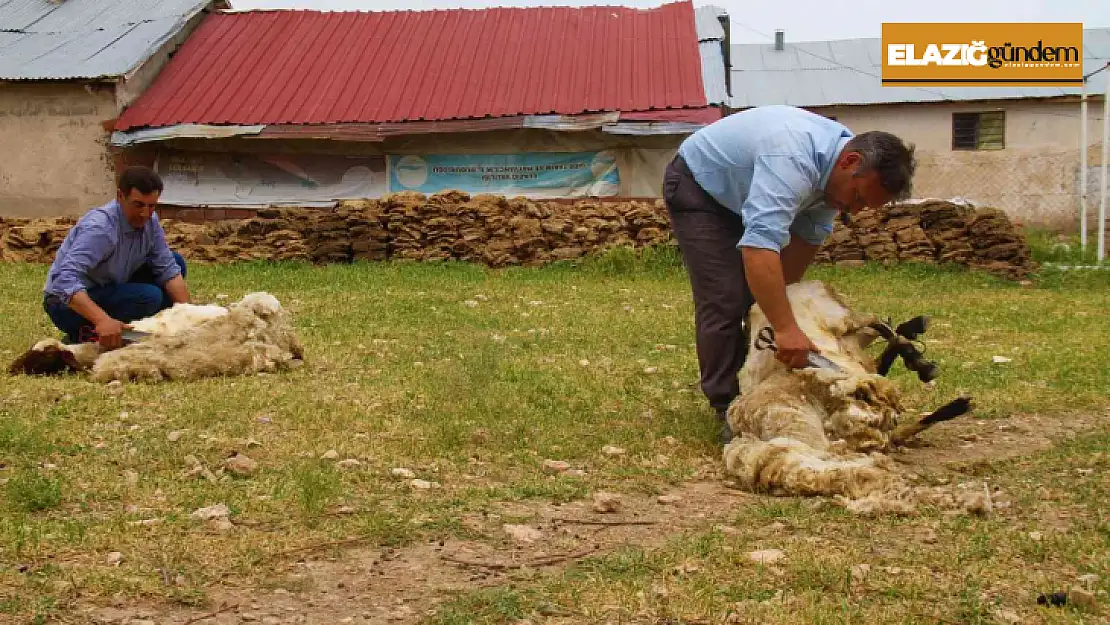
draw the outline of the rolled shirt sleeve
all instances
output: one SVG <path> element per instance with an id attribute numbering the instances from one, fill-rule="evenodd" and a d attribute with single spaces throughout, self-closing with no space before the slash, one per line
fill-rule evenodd
<path id="1" fill-rule="evenodd" d="M 71 244 L 65 255 L 58 264 L 47 293 L 56 296 L 68 307 L 74 295 L 89 288 L 84 279 L 91 270 L 109 256 L 115 247 L 115 232 L 109 224 L 91 222 L 76 225 Z"/>
<path id="2" fill-rule="evenodd" d="M 838 212 L 823 205 L 819 208 L 815 207 L 799 213 L 795 219 L 791 232 L 812 245 L 820 247 L 833 231 Z"/>
<path id="3" fill-rule="evenodd" d="M 786 246 L 790 238 L 790 233 L 803 204 L 818 185 L 821 175 L 813 165 L 797 155 L 787 154 L 766 154 L 758 156 L 755 160 L 749 193 L 741 209 L 745 230 L 737 246 L 768 249 L 779 252 Z M 817 225 L 804 222 L 794 227 L 796 233 L 815 239 L 819 233 Z"/>
<path id="4" fill-rule="evenodd" d="M 146 261 L 151 267 L 156 281 L 160 287 L 181 273 L 180 267 L 166 241 L 164 231 L 156 214 L 152 218 L 152 246 L 146 257 Z"/>

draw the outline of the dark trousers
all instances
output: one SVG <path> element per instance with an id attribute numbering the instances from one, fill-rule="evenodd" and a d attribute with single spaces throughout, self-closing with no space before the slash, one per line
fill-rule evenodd
<path id="1" fill-rule="evenodd" d="M 172 306 L 173 302 L 166 290 L 156 284 L 152 268 L 148 265 L 142 265 L 126 283 L 94 287 L 86 291 L 90 299 L 114 319 L 126 323 L 153 315 Z M 92 340 L 95 336 L 94 327 L 90 322 L 63 303 L 46 299 L 43 307 L 56 327 L 66 334 L 65 342 L 72 344 Z M 186 276 L 186 263 L 180 254 L 174 252 L 174 257 L 180 267 L 182 278 Z"/>
<path id="2" fill-rule="evenodd" d="M 738 374 L 746 359 L 748 350 L 746 318 L 754 299 L 747 284 L 741 251 L 736 247 L 744 232 L 741 216 L 716 201 L 698 185 L 680 155 L 667 167 L 664 178 L 663 194 L 677 242 L 690 280 L 695 308 L 696 348 L 700 372 L 700 385 L 711 406 L 720 413 L 739 395 Z"/>

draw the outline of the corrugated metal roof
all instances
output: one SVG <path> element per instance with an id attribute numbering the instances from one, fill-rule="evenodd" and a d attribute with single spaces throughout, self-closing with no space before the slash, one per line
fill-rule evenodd
<path id="1" fill-rule="evenodd" d="M 727 85 L 727 70 L 724 63 L 723 46 L 725 32 L 718 17 L 723 15 L 727 20 L 727 12 L 719 7 L 709 5 L 695 8 L 695 22 L 699 45 L 699 52 L 701 56 L 703 85 L 708 103 L 712 105 L 726 105 L 730 100 Z"/>
<path id="2" fill-rule="evenodd" d="M 785 104 L 797 106 L 818 106 L 1055 97 L 1080 94 L 1080 87 L 885 87 L 881 85 L 882 44 L 880 38 L 787 43 L 784 50 L 776 51 L 773 44 L 738 44 L 731 47 L 733 109 L 772 104 Z M 1110 62 L 1110 28 L 1084 29 L 1084 75 L 1089 74 Z M 1088 81 L 1088 94 L 1105 92 L 1105 78 Z"/>
<path id="3" fill-rule="evenodd" d="M 699 41 L 716 40 L 722 40 L 725 36 L 725 32 L 718 18 L 721 17 L 727 17 L 727 13 L 723 8 L 712 5 L 706 5 L 695 8 L 695 14 L 696 30 L 698 34 Z"/>
<path id="4" fill-rule="evenodd" d="M 56 3 L 45 0 L 0 0 L 0 79 L 13 80 L 105 78 L 123 75 L 137 66 L 180 30 L 188 20 L 209 4 L 209 0 L 68 0 Z"/>
<path id="5" fill-rule="evenodd" d="M 692 4 L 687 0 L 649 9 L 618 7 L 540 7 L 381 12 L 256 11 L 215 14 L 205 21 L 181 48 L 146 93 L 121 116 L 116 129 L 181 124 L 276 124 L 371 123 L 637 110 L 707 106 Z"/>

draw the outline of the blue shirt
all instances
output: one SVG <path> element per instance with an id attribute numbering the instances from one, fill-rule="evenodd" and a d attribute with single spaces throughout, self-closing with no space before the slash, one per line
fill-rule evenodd
<path id="1" fill-rule="evenodd" d="M 779 251 L 789 242 L 791 233 L 814 245 L 820 245 L 831 233 L 838 213 L 824 201 L 825 186 L 837 158 L 853 134 L 843 124 L 801 109 L 780 104 L 749 109 L 726 117 L 694 133 L 678 149 L 695 179 L 704 190 L 725 207 L 741 215 L 746 231 L 736 247 L 748 246 Z"/>
<path id="2" fill-rule="evenodd" d="M 89 211 L 70 230 L 64 240 L 48 273 L 44 291 L 47 296 L 54 296 L 68 306 L 73 295 L 96 286 L 126 283 L 139 267 L 146 263 L 151 265 L 156 280 L 160 286 L 181 273 L 173 256 L 156 213 L 152 215 L 142 229 L 136 229 L 127 222 L 117 200 Z"/>

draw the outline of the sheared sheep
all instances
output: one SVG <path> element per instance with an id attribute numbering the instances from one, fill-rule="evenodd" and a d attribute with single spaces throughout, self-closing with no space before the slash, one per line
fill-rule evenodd
<path id="1" fill-rule="evenodd" d="M 302 364 L 304 350 L 292 326 L 291 317 L 274 296 L 264 292 L 255 292 L 228 306 L 178 304 L 153 316 L 132 322 L 131 329 L 151 335 L 114 350 L 105 351 L 96 343 L 65 345 L 55 339 L 42 340 L 13 362 L 8 370 L 12 374 L 52 374 L 72 371 L 85 372 L 96 382 L 127 381 L 191 380 L 206 377 L 236 375 L 292 369 Z"/>
<path id="2" fill-rule="evenodd" d="M 943 506 L 980 510 L 989 507 L 989 497 L 978 491 L 952 494 L 943 489 L 910 488 L 887 454 L 932 425 L 962 415 L 970 409 L 970 399 L 960 397 L 926 417 L 904 422 L 900 391 L 886 373 L 900 353 L 924 381 L 936 375 L 930 362 L 920 361 L 912 343 L 873 315 L 859 314 L 849 308 L 842 297 L 820 281 L 809 281 L 788 286 L 787 294 L 798 323 L 822 353 L 843 371 L 814 367 L 793 370 L 776 360 L 774 350 L 757 348 L 760 330 L 770 325 L 758 305 L 749 312 L 749 356 L 740 374 L 741 394 L 730 406 L 726 415 L 735 437 L 722 451 L 726 471 L 751 491 L 798 496 L 829 496 L 851 510 L 862 513 L 913 511 L 917 503 L 928 502 Z M 878 337 L 888 340 L 888 347 L 879 360 L 869 355 L 866 350 Z M 909 330 L 898 328 L 912 340 L 924 327 Z"/>

